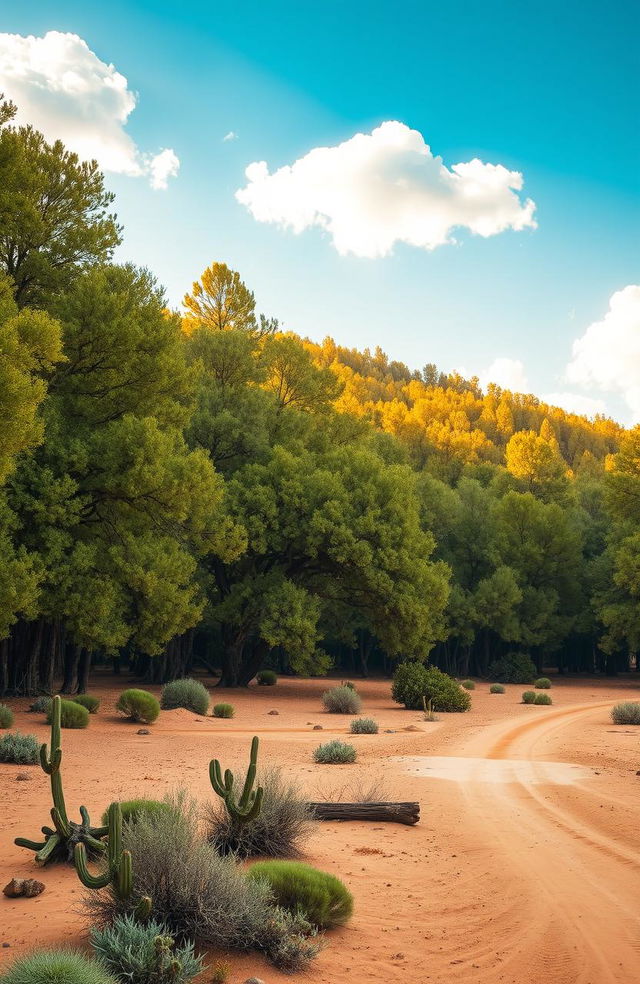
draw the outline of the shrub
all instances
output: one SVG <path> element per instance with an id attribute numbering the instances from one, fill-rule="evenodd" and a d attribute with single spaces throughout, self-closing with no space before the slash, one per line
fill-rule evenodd
<path id="1" fill-rule="evenodd" d="M 177 947 L 166 926 L 152 919 L 144 923 L 139 922 L 132 916 L 126 915 L 117 918 L 111 926 L 91 930 L 91 941 L 94 949 L 106 968 L 120 980 L 134 982 L 138 984 L 185 984 L 202 972 L 202 958 L 195 955 L 193 943 L 187 942 Z"/>
<path id="2" fill-rule="evenodd" d="M 86 708 L 89 713 L 93 714 L 97 712 L 100 706 L 101 701 L 98 697 L 88 694 L 81 694 L 71 698 L 72 701 Z"/>
<path id="3" fill-rule="evenodd" d="M 475 681 L 467 679 L 461 682 L 462 687 L 469 691 L 475 690 Z"/>
<path id="4" fill-rule="evenodd" d="M 545 693 L 536 693 L 534 703 L 537 705 L 552 705 L 552 699 L 550 695 Z"/>
<path id="5" fill-rule="evenodd" d="M 315 762 L 321 764 L 349 764 L 354 762 L 356 758 L 356 750 L 353 746 L 338 740 L 333 740 L 327 743 L 322 744 L 315 749 L 313 755 Z"/>
<path id="6" fill-rule="evenodd" d="M 163 709 L 171 709 L 184 708 L 200 715 L 207 715 L 209 707 L 209 692 L 201 682 L 188 678 L 168 682 L 162 689 L 160 704 Z"/>
<path id="7" fill-rule="evenodd" d="M 164 811 L 170 810 L 173 807 L 167 802 L 143 798 L 133 800 L 120 802 L 123 823 L 134 823 L 138 821 L 141 816 L 154 816 Z M 107 826 L 108 822 L 109 806 L 103 813 L 101 822 L 103 826 Z"/>
<path id="8" fill-rule="evenodd" d="M 336 877 L 303 863 L 292 861 L 264 861 L 253 865 L 248 872 L 248 878 L 266 883 L 279 906 L 292 912 L 301 914 L 313 925 L 321 929 L 328 929 L 345 924 L 351 917 L 353 910 L 353 897 L 344 884 Z"/>
<path id="9" fill-rule="evenodd" d="M 347 686 L 341 685 L 324 692 L 322 696 L 322 700 L 325 710 L 331 713 L 356 714 L 360 712 L 361 708 L 361 699 L 355 690 Z"/>
<path id="10" fill-rule="evenodd" d="M 61 702 L 61 728 L 78 729 L 86 728 L 89 723 L 89 711 L 84 707 L 72 700 L 63 699 Z M 52 708 L 50 705 L 47 715 L 47 723 L 51 724 Z"/>
<path id="11" fill-rule="evenodd" d="M 112 882 L 102 892 L 93 892 L 84 898 L 84 905 L 99 928 L 111 924 L 117 916 L 130 914 L 136 899 L 146 895 L 153 899 L 153 917 L 168 927 L 166 931 L 179 939 L 187 939 L 219 949 L 259 949 L 275 960 L 277 956 L 277 944 L 272 927 L 279 919 L 278 911 L 273 905 L 265 885 L 248 879 L 232 858 L 221 857 L 213 846 L 200 837 L 197 803 L 182 796 L 171 801 L 171 809 L 152 816 L 142 815 L 135 824 L 126 824 L 123 829 L 123 848 L 132 852 L 133 890 L 131 900 L 122 900 Z M 278 929 L 285 934 L 280 941 L 284 946 L 287 933 L 293 946 L 299 928 L 291 924 Z M 300 954 L 299 970 L 316 953 Z"/>
<path id="12" fill-rule="evenodd" d="M 614 724 L 621 725 L 640 725 L 640 702 L 625 701 L 614 706 L 611 711 L 611 717 Z"/>
<path id="13" fill-rule="evenodd" d="M 0 729 L 8 729 L 14 724 L 14 715 L 12 710 L 6 704 L 0 704 Z"/>
<path id="14" fill-rule="evenodd" d="M 213 706 L 212 717 L 229 719 L 233 718 L 235 713 L 235 709 L 233 705 L 229 703 L 218 703 Z"/>
<path id="15" fill-rule="evenodd" d="M 22 734 L 17 732 L 0 737 L 0 762 L 18 764 L 36 764 L 39 760 L 39 751 L 40 745 L 35 735 L 27 734 Z"/>
<path id="16" fill-rule="evenodd" d="M 300 855 L 300 844 L 310 835 L 314 821 L 306 800 L 295 783 L 284 778 L 279 769 L 269 769 L 258 780 L 264 791 L 261 809 L 258 815 L 250 821 L 244 822 L 232 819 L 220 801 L 210 807 L 207 815 L 209 839 L 220 855 L 233 853 L 242 858 L 262 856 L 280 858 L 294 858 Z"/>
<path id="17" fill-rule="evenodd" d="M 211 976 L 210 980 L 212 984 L 224 984 L 228 979 L 231 972 L 231 965 L 225 961 L 216 961 L 216 963 L 210 968 Z"/>
<path id="18" fill-rule="evenodd" d="M 550 689 L 552 685 L 551 680 L 546 677 L 541 677 L 536 679 L 533 686 L 537 689 Z"/>
<path id="19" fill-rule="evenodd" d="M 491 694 L 505 694 L 505 688 L 502 684 L 498 683 L 494 683 L 490 685 L 489 690 Z"/>
<path id="20" fill-rule="evenodd" d="M 351 733 L 356 734 L 377 734 L 379 729 L 377 722 L 371 718 L 358 718 L 351 721 L 350 728 Z"/>
<path id="21" fill-rule="evenodd" d="M 160 704 L 152 694 L 144 690 L 128 689 L 121 694 L 116 705 L 116 709 L 134 721 L 147 724 L 153 723 L 157 718 L 160 712 Z"/>
<path id="22" fill-rule="evenodd" d="M 256 677 L 258 684 L 262 686 L 272 686 L 276 684 L 278 679 L 276 672 L 269 669 L 259 671 Z"/>
<path id="23" fill-rule="evenodd" d="M 29 712 L 46 713 L 48 712 L 52 702 L 52 697 L 48 695 L 43 695 L 36 698 L 30 706 L 29 708 Z"/>
<path id="24" fill-rule="evenodd" d="M 534 680 L 536 673 L 535 666 L 527 654 L 516 652 L 510 652 L 494 661 L 488 666 L 488 679 L 504 683 L 527 684 Z"/>
<path id="25" fill-rule="evenodd" d="M 341 681 L 341 682 L 340 686 L 350 688 L 353 692 L 357 691 L 356 685 L 351 681 Z"/>
<path id="26" fill-rule="evenodd" d="M 531 704 L 535 703 L 536 697 L 536 692 L 531 690 L 523 692 L 522 697 L 522 703 L 527 704 Z"/>
<path id="27" fill-rule="evenodd" d="M 424 707 L 423 701 L 431 701 L 432 710 L 448 712 L 462 712 L 469 709 L 471 702 L 470 696 L 457 682 L 437 668 L 414 661 L 399 664 L 394 674 L 392 689 L 392 696 L 395 701 L 403 704 L 407 709 L 418 710 Z"/>
<path id="28" fill-rule="evenodd" d="M 98 962 L 72 950 L 56 949 L 46 949 L 17 960 L 2 978 L 2 984 L 118 984 L 117 980 Z"/>

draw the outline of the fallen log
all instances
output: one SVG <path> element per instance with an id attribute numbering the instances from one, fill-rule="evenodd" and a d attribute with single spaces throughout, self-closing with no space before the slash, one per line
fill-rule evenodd
<path id="1" fill-rule="evenodd" d="M 312 803 L 308 804 L 318 820 L 349 820 L 395 822 L 407 825 L 416 824 L 420 818 L 420 806 L 418 802 L 362 802 L 358 803 L 328 802 Z"/>

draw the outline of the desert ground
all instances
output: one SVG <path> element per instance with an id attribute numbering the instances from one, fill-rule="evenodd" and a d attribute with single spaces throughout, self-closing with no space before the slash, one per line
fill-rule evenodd
<path id="1" fill-rule="evenodd" d="M 96 677 L 90 691 L 102 696 L 102 706 L 86 731 L 63 731 L 63 776 L 71 817 L 83 803 L 96 818 L 113 798 L 158 797 L 181 785 L 204 803 L 215 798 L 208 781 L 208 762 L 216 755 L 227 765 L 245 768 L 251 735 L 261 736 L 261 765 L 278 764 L 299 780 L 311 799 L 323 799 L 332 790 L 381 783 L 388 798 L 421 801 L 421 822 L 415 827 L 375 823 L 320 823 L 308 844 L 306 860 L 343 878 L 355 896 L 355 916 L 346 927 L 328 934 L 328 945 L 305 978 L 311 984 L 386 982 L 411 984 L 636 984 L 640 977 L 640 894 L 638 830 L 640 787 L 640 729 L 611 724 L 610 707 L 621 699 L 640 699 L 638 679 L 554 681 L 552 707 L 521 705 L 522 686 L 507 686 L 505 695 L 490 695 L 488 684 L 478 682 L 468 714 L 441 714 L 434 724 L 393 704 L 387 680 L 358 681 L 365 714 L 379 721 L 380 734 L 349 736 L 359 751 L 355 765 L 314 765 L 311 753 L 320 741 L 347 735 L 350 717 L 323 712 L 320 697 L 328 681 L 281 679 L 276 687 L 212 693 L 237 707 L 234 720 L 200 718 L 185 710 L 164 711 L 146 737 L 114 711 L 118 694 L 127 684 L 126 678 Z M 84 945 L 86 926 L 79 904 L 84 891 L 72 869 L 56 866 L 36 870 L 31 853 L 12 844 L 15 836 L 35 837 L 49 816 L 49 783 L 38 766 L 0 765 L 2 804 L 1 885 L 15 877 L 38 877 L 47 884 L 45 892 L 35 899 L 0 899 L 0 969 L 36 944 Z M 258 957 L 233 954 L 231 984 L 255 975 L 272 984 L 289 979 Z M 8 701 L 16 712 L 16 727 L 47 742 L 49 730 L 43 716 L 27 713 L 29 700 Z"/>

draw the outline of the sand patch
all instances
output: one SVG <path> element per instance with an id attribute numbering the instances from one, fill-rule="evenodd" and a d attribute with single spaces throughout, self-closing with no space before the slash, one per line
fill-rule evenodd
<path id="1" fill-rule="evenodd" d="M 406 767 L 406 771 L 415 776 L 462 782 L 543 784 L 547 783 L 565 785 L 593 776 L 594 770 L 585 766 L 556 762 L 543 762 L 520 760 L 468 758 L 453 756 L 400 756 L 393 759 Z"/>

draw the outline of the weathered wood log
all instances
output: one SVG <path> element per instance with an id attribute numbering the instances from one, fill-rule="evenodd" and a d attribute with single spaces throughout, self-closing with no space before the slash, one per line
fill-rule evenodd
<path id="1" fill-rule="evenodd" d="M 349 820 L 395 822 L 407 825 L 414 825 L 420 820 L 420 806 L 418 802 L 363 802 L 359 803 L 327 802 L 313 802 L 308 804 L 318 820 Z"/>

